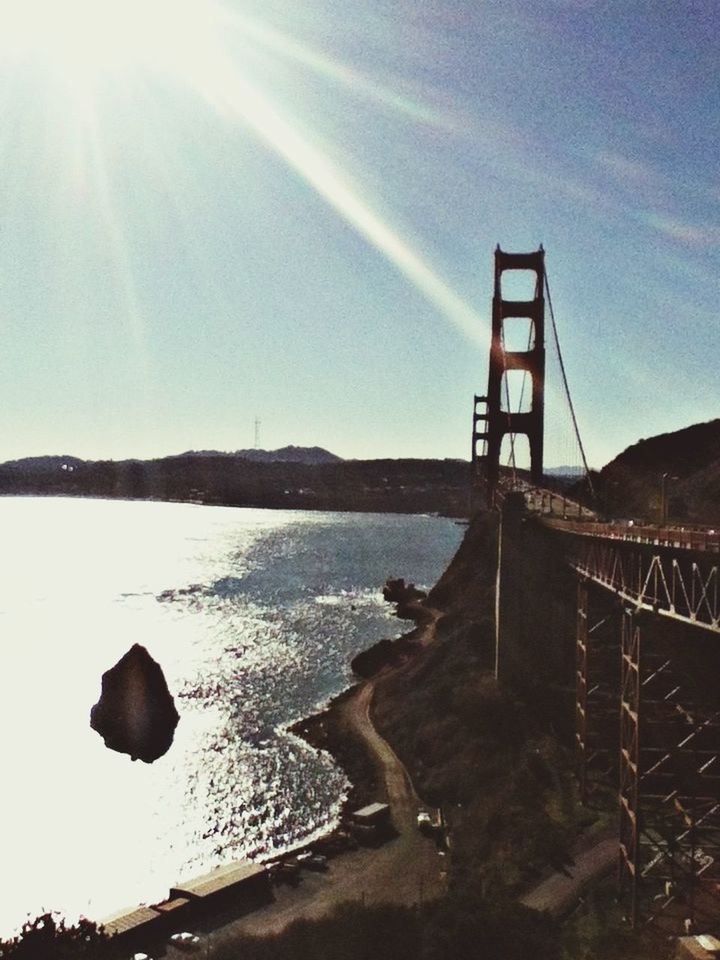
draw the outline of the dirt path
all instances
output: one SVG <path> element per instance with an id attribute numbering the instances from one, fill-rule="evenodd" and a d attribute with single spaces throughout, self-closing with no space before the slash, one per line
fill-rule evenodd
<path id="1" fill-rule="evenodd" d="M 344 714 L 349 726 L 363 739 L 380 771 L 386 792 L 387 800 L 391 807 L 394 825 L 400 834 L 417 833 L 416 819 L 420 803 L 406 767 L 376 730 L 370 717 L 370 708 L 375 689 L 375 681 L 371 679 L 365 682 L 344 706 Z M 436 634 L 436 624 L 442 613 L 434 608 L 424 607 L 421 633 L 415 640 L 422 646 L 426 646 L 434 641 Z"/>
<path id="2" fill-rule="evenodd" d="M 337 722 L 346 724 L 363 739 L 379 769 L 398 836 L 379 848 L 359 850 L 344 854 L 332 860 L 327 874 L 303 871 L 301 883 L 297 887 L 275 886 L 275 901 L 247 915 L 209 931 L 213 943 L 232 940 L 243 934 L 260 936 L 278 933 L 297 918 L 321 918 L 341 902 L 358 901 L 365 903 L 391 902 L 409 905 L 440 896 L 445 888 L 445 859 L 438 852 L 435 842 L 419 833 L 416 822 L 419 803 L 406 768 L 372 724 L 370 710 L 375 684 L 370 680 L 359 686 L 355 692 L 338 706 Z M 429 615 L 417 640 L 424 645 L 434 640 L 438 611 L 428 611 Z"/>

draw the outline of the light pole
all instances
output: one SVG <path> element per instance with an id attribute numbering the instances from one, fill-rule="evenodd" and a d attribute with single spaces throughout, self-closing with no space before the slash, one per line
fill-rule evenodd
<path id="1" fill-rule="evenodd" d="M 672 475 L 667 471 L 662 474 L 661 481 L 661 488 L 660 517 L 661 523 L 666 524 L 668 521 L 668 495 L 667 484 L 668 480 L 675 481 L 680 477 Z"/>

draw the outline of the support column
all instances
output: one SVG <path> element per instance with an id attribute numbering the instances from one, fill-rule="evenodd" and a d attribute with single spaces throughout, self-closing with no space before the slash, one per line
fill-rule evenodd
<path id="1" fill-rule="evenodd" d="M 582 578 L 578 580 L 577 591 L 576 648 L 576 700 L 575 709 L 576 731 L 575 737 L 576 745 L 576 762 L 581 802 L 586 805 L 588 796 L 587 773 L 588 748 L 587 709 L 587 695 L 589 670 L 588 657 L 588 587 L 586 579 Z"/>
<path id="2" fill-rule="evenodd" d="M 598 790 L 618 790 L 617 766 L 619 670 L 617 619 L 617 603 L 606 597 L 584 577 L 579 577 L 577 589 L 576 635 L 576 690 L 575 713 L 576 768 L 582 803 L 587 804 Z"/>
<path id="3" fill-rule="evenodd" d="M 640 679 L 641 631 L 636 615 L 630 610 L 625 609 L 622 614 L 621 627 L 621 678 L 620 723 L 619 855 L 618 882 L 620 894 L 629 888 L 630 894 L 630 918 L 633 928 L 637 925 L 638 914 L 639 846 L 640 825 L 639 792 L 641 683 Z"/>
<path id="4" fill-rule="evenodd" d="M 543 474 L 544 405 L 545 356 L 544 335 L 544 253 L 542 246 L 537 252 L 520 254 L 503 252 L 498 246 L 495 252 L 495 278 L 492 317 L 492 327 L 487 396 L 487 413 L 481 418 L 485 423 L 483 463 L 484 463 L 488 506 L 493 506 L 500 473 L 500 456 L 503 437 L 508 433 L 527 435 L 530 448 L 532 482 L 541 485 Z M 513 412 L 503 408 L 503 377 L 510 370 L 526 371 L 532 379 L 532 402 L 529 412 Z M 502 293 L 502 275 L 507 270 L 533 271 L 536 275 L 534 298 L 528 301 L 515 301 L 504 299 Z M 532 324 L 532 338 L 525 351 L 505 351 L 504 322 L 513 318 L 528 318 Z M 474 424 L 473 445 L 479 432 Z"/>

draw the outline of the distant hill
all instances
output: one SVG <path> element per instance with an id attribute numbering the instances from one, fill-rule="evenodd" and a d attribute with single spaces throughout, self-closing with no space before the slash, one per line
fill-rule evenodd
<path id="1" fill-rule="evenodd" d="M 544 468 L 544 474 L 549 476 L 562 477 L 569 477 L 576 478 L 584 476 L 584 467 L 579 465 L 560 465 L 562 466 L 548 467 Z"/>
<path id="2" fill-rule="evenodd" d="M 235 455 L 241 458 L 257 462 L 278 462 L 316 464 L 339 462 L 343 459 L 321 447 L 303 447 L 291 445 L 272 451 L 253 449 L 238 450 Z"/>
<path id="3" fill-rule="evenodd" d="M 233 457 L 260 463 L 271 463 L 278 462 L 315 464 L 339 462 L 343 459 L 321 447 L 305 447 L 290 445 L 272 451 L 257 449 L 243 449 L 232 452 L 223 452 L 206 450 L 200 451 L 188 451 L 182 454 L 183 457 L 202 456 L 218 456 Z"/>
<path id="4" fill-rule="evenodd" d="M 468 513 L 470 466 L 466 461 L 405 459 L 346 461 L 320 448 L 288 447 L 278 451 L 192 452 L 154 460 L 86 461 L 67 456 L 36 457 L 0 464 L 0 495 L 30 494 L 183 501 L 222 505 L 298 509 L 419 513 L 441 513 L 458 517 Z"/>
<path id="5" fill-rule="evenodd" d="M 29 457 L 7 462 L 1 465 L 2 470 L 21 475 L 52 474 L 59 470 L 66 470 L 83 464 L 85 461 L 72 456 L 62 455 L 47 455 L 49 456 Z"/>
<path id="6" fill-rule="evenodd" d="M 666 491 L 669 519 L 679 521 L 720 523 L 720 418 L 676 431 L 641 440 L 624 451 L 600 471 L 595 484 L 608 511 L 614 515 L 627 515 L 652 520 L 660 519 L 662 490 Z"/>

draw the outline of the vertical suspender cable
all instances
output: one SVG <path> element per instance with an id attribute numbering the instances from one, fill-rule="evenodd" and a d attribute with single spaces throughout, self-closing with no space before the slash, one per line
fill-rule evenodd
<path id="1" fill-rule="evenodd" d="M 501 330 L 501 342 L 503 353 L 503 368 L 505 383 L 505 388 L 507 411 L 508 427 L 512 424 L 510 393 L 507 372 L 507 368 L 505 364 L 505 355 L 506 351 L 505 347 L 504 326 Z M 510 453 L 508 465 L 512 470 L 512 481 L 513 489 L 517 484 L 517 479 L 515 453 L 515 435 L 510 429 L 508 432 L 510 439 Z"/>
<path id="2" fill-rule="evenodd" d="M 579 448 L 591 495 L 595 500 L 595 494 L 585 453 L 569 388 L 555 320 L 547 273 L 543 267 L 544 282 L 547 295 L 554 338 L 556 347 L 565 391 Z"/>

